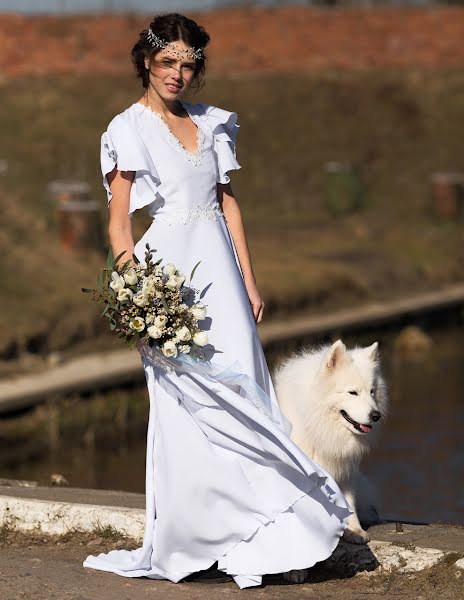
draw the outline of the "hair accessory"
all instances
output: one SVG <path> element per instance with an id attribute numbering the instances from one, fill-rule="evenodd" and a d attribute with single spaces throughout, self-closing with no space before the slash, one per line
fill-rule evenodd
<path id="1" fill-rule="evenodd" d="M 168 45 L 173 44 L 173 42 L 169 42 L 161 38 L 154 34 L 150 27 L 148 30 L 147 38 L 154 47 L 166 48 Z M 178 52 L 178 54 L 191 54 L 195 59 L 199 59 L 203 58 L 203 48 L 196 49 L 192 47 L 192 49 L 187 51 Z"/>

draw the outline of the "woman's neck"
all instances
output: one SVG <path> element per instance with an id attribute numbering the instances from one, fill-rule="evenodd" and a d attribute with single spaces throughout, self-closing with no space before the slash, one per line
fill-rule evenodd
<path id="1" fill-rule="evenodd" d="M 146 105 L 150 106 L 152 109 L 167 117 L 174 115 L 179 117 L 184 112 L 183 107 L 179 99 L 175 99 L 172 101 L 166 101 L 157 94 L 156 95 L 147 93 L 138 101 Z"/>

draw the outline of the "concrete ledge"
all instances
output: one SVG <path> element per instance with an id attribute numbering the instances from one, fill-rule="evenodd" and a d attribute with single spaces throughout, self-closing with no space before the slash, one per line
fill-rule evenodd
<path id="1" fill-rule="evenodd" d="M 88 532 L 109 526 L 124 535 L 139 541 L 143 540 L 145 516 L 145 495 L 115 491 L 91 490 L 76 488 L 59 488 L 11 486 L 0 488 L 0 518 L 2 523 L 14 527 L 20 531 L 38 531 L 48 534 L 62 534 L 71 530 Z M 395 569 L 407 573 L 420 571 L 431 567 L 445 560 L 449 555 L 454 562 L 464 556 L 464 528 L 438 525 L 403 524 L 403 532 L 397 534 L 394 522 L 388 522 L 369 528 L 371 540 L 368 544 L 354 545 L 341 541 L 329 561 L 347 570 L 370 571 Z"/>
<path id="2" fill-rule="evenodd" d="M 98 353 L 76 358 L 40 373 L 19 376 L 13 379 L 0 381 L 0 414 L 7 414 L 12 411 L 33 406 L 42 402 L 54 394 L 61 395 L 110 387 L 129 382 L 144 381 L 145 377 L 139 352 L 136 350 L 123 349 L 115 351 Z M 464 305 L 464 285 L 458 284 L 434 292 L 424 293 L 416 296 L 383 302 L 365 304 L 359 307 L 342 310 L 326 315 L 318 315 L 314 317 L 300 317 L 283 321 L 264 323 L 257 328 L 263 346 L 313 335 L 324 335 L 335 332 L 344 332 L 358 328 L 364 328 L 383 325 L 404 317 Z"/>

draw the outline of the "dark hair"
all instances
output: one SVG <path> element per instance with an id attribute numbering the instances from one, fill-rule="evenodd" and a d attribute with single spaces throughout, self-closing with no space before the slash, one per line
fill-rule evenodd
<path id="1" fill-rule="evenodd" d="M 168 42 L 181 41 L 196 49 L 201 48 L 205 48 L 210 41 L 210 37 L 203 27 L 199 25 L 194 21 L 179 13 L 169 13 L 160 15 L 154 17 L 149 26 L 154 34 Z M 147 38 L 148 33 L 148 29 L 144 29 L 139 35 L 139 39 L 133 47 L 131 52 L 131 56 L 136 72 L 136 77 L 142 79 L 142 84 L 145 89 L 149 87 L 149 71 L 146 69 L 144 59 L 148 57 L 150 61 L 162 48 L 154 47 Z M 195 58 L 195 69 L 192 83 L 196 84 L 197 90 L 204 86 L 203 79 L 205 71 L 206 58 L 202 52 L 203 58 Z"/>

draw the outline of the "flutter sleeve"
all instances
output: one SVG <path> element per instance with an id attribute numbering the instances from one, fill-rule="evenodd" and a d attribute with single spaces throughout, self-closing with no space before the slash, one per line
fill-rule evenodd
<path id="1" fill-rule="evenodd" d="M 237 170 L 242 167 L 238 162 L 236 156 L 236 144 L 237 136 L 240 126 L 237 124 L 238 116 L 236 112 L 231 112 L 211 105 L 203 104 L 204 112 L 204 118 L 211 128 L 214 138 L 214 148 L 218 170 L 217 175 L 217 181 L 221 183 L 228 183 L 231 179 L 226 173 L 231 170 Z"/>
<path id="2" fill-rule="evenodd" d="M 101 150 L 100 159 L 103 178 L 103 185 L 107 193 L 108 206 L 113 196 L 109 184 L 107 176 L 116 166 L 119 171 L 134 171 L 135 174 L 130 193 L 130 201 L 128 213 L 131 217 L 135 210 L 140 209 L 155 202 L 160 180 L 157 170 L 148 152 L 131 127 L 124 119 L 117 115 L 110 123 L 101 137 Z"/>

